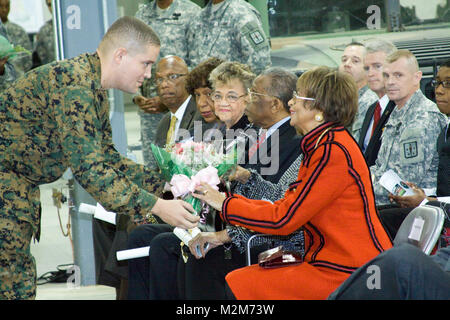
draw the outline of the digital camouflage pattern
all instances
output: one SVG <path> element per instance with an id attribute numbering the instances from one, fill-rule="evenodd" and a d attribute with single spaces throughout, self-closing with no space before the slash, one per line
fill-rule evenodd
<path id="1" fill-rule="evenodd" d="M 0 93 L 8 87 L 17 77 L 17 72 L 16 72 L 14 67 L 10 61 L 8 60 L 6 64 L 5 65 L 5 71 L 3 75 L 0 75 Z M 6 32 L 6 30 L 3 24 L 0 19 L 0 35 L 4 37 L 9 40 L 9 38 Z"/>
<path id="2" fill-rule="evenodd" d="M 421 91 L 417 90 L 406 104 L 400 109 L 394 108 L 382 134 L 382 141 L 378 156 L 374 165 L 370 167 L 373 178 L 375 197 L 377 205 L 389 204 L 388 191 L 380 185 L 379 180 L 384 173 L 390 169 L 397 173 L 403 181 L 408 181 L 416 184 L 422 188 L 436 188 L 438 163 L 439 161 L 436 146 L 437 139 L 440 133 L 447 123 L 447 117 L 439 111 L 436 104 L 425 97 Z"/>
<path id="3" fill-rule="evenodd" d="M 159 57 L 155 64 L 163 57 L 170 55 L 175 55 L 180 57 L 185 60 L 187 55 L 188 48 L 186 35 L 189 23 L 197 15 L 201 8 L 190 0 L 174 0 L 172 4 L 165 10 L 157 10 L 157 6 L 156 1 L 146 4 L 140 4 L 137 12 L 135 16 L 151 27 L 158 35 L 161 41 L 161 45 Z M 139 110 L 140 119 L 143 156 L 145 164 L 156 168 L 157 166 L 151 151 L 150 145 L 154 140 L 158 124 L 165 113 L 157 114 L 150 114 Z M 152 74 L 151 78 L 146 80 L 141 88 L 141 94 L 145 97 L 153 97 L 157 96 L 157 90 L 155 80 L 155 68 L 152 68 Z"/>
<path id="4" fill-rule="evenodd" d="M 359 137 L 362 127 L 366 113 L 370 106 L 379 99 L 378 95 L 373 91 L 366 85 L 359 90 L 358 109 L 357 113 L 354 120 L 352 127 L 352 134 L 356 141 L 359 141 Z"/>
<path id="5" fill-rule="evenodd" d="M 41 64 L 46 64 L 52 62 L 56 60 L 55 41 L 53 25 L 52 19 L 50 19 L 41 27 L 37 35 L 35 50 L 41 60 Z"/>
<path id="6" fill-rule="evenodd" d="M 32 234 L 39 238 L 40 212 L 39 185 L 57 180 L 69 168 L 81 186 L 109 211 L 128 214 L 140 220 L 149 214 L 149 222 L 157 222 L 150 212 L 157 199 L 154 194 L 161 185 L 158 174 L 120 155 L 116 150 L 112 141 L 112 131 L 109 119 L 109 108 L 107 90 L 101 88 L 100 77 L 100 60 L 97 54 L 83 54 L 77 57 L 59 62 L 54 62 L 32 70 L 15 82 L 0 95 L 0 222 L 4 219 L 27 222 L 31 229 L 29 242 Z M 0 245 L 17 247 L 20 243 L 10 243 L 4 229 L 0 229 Z M 0 268 L 15 268 L 13 260 L 2 264 Z M 22 290 L 23 284 L 17 284 L 13 291 Z"/>
<path id="7" fill-rule="evenodd" d="M 32 234 L 32 229 L 30 223 L 13 218 L 7 218 L 0 216 L 0 300 L 35 299 L 36 275 L 35 261 L 30 252 L 30 241 Z M 6 205 L 11 205 L 11 202 Z"/>
<path id="8" fill-rule="evenodd" d="M 270 51 L 270 47 L 268 39 L 264 32 L 261 21 L 259 12 L 252 6 L 243 0 L 225 0 L 222 5 L 217 11 L 213 12 L 212 7 L 212 0 L 202 10 L 197 18 L 193 19 L 188 31 L 188 46 L 189 50 L 187 63 L 188 61 L 189 66 L 194 67 L 204 60 L 211 57 L 215 57 L 230 61 L 236 61 L 250 66 L 254 73 L 258 74 L 263 70 L 271 65 Z"/>
<path id="9" fill-rule="evenodd" d="M 9 39 L 11 43 L 15 46 L 19 45 L 21 46 L 30 52 L 30 54 L 22 54 L 19 56 L 12 58 L 12 62 L 16 69 L 16 71 L 22 74 L 30 70 L 32 66 L 32 58 L 31 54 L 32 50 L 32 44 L 30 39 L 26 31 L 22 27 L 16 24 L 9 21 L 4 24 Z"/>

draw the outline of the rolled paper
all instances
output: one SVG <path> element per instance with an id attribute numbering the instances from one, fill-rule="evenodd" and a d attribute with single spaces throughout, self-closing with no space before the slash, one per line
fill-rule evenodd
<path id="1" fill-rule="evenodd" d="M 97 203 L 97 206 L 95 211 L 94 218 L 107 222 L 111 224 L 116 224 L 116 213 L 106 211 L 101 205 Z"/>
<path id="2" fill-rule="evenodd" d="M 141 247 L 132 249 L 117 251 L 116 254 L 117 260 L 120 261 L 138 258 L 149 256 L 150 245 L 145 247 Z"/>
<path id="3" fill-rule="evenodd" d="M 97 203 L 97 206 L 90 205 L 85 203 L 81 203 L 79 207 L 79 212 L 85 213 L 86 214 L 90 214 L 94 215 L 94 218 L 110 223 L 115 225 L 116 223 L 116 213 L 106 211 L 101 205 Z"/>
<path id="4" fill-rule="evenodd" d="M 90 205 L 85 203 L 81 203 L 78 211 L 82 213 L 89 214 L 94 214 L 96 209 L 96 206 Z"/>
<path id="5" fill-rule="evenodd" d="M 191 240 L 201 232 L 201 231 L 198 227 L 191 229 L 187 230 L 177 227 L 175 227 L 173 232 L 184 244 L 188 245 L 190 241 Z M 198 256 L 201 256 L 201 252 L 199 246 L 198 247 L 197 245 L 196 250 Z M 204 250 L 207 250 L 209 247 L 209 243 L 205 243 Z"/>

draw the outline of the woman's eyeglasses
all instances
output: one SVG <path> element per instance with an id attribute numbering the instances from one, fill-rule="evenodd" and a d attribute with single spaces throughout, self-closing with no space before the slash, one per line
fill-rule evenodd
<path id="1" fill-rule="evenodd" d="M 211 99 L 215 102 L 219 102 L 223 100 L 225 97 L 225 101 L 229 103 L 235 103 L 241 98 L 245 96 L 247 96 L 247 94 L 240 95 L 240 96 L 233 94 L 227 94 L 224 98 L 221 94 L 217 93 L 213 93 L 211 96 Z"/>
<path id="2" fill-rule="evenodd" d="M 440 85 L 442 84 L 443 88 L 449 89 L 450 87 L 450 81 L 448 80 L 440 81 L 434 79 L 431 81 L 431 85 L 433 88 L 437 88 Z"/>
<path id="3" fill-rule="evenodd" d="M 297 95 L 299 94 L 295 91 L 293 91 L 293 97 L 296 99 L 306 100 L 310 101 L 314 101 L 317 99 L 311 98 L 310 98 Z"/>

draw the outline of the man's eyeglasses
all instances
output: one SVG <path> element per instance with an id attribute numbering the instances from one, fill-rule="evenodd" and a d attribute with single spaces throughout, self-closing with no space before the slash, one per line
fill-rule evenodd
<path id="1" fill-rule="evenodd" d="M 438 86 L 442 84 L 444 88 L 449 89 L 450 87 L 450 81 L 448 80 L 440 81 L 433 79 L 431 82 L 431 86 L 434 88 L 440 87 Z"/>
<path id="2" fill-rule="evenodd" d="M 213 93 L 211 97 L 211 99 L 215 102 L 219 102 L 223 100 L 221 99 L 225 98 L 225 101 L 229 103 L 235 103 L 241 98 L 245 96 L 247 96 L 247 94 L 240 95 L 240 96 L 233 94 L 228 94 L 224 97 L 221 94 L 217 93 Z"/>
<path id="3" fill-rule="evenodd" d="M 247 92 L 251 100 L 252 98 L 253 100 L 253 95 L 262 96 L 270 97 L 275 98 L 277 97 L 271 95 L 265 94 L 254 92 L 249 89 L 247 89 Z"/>
<path id="4" fill-rule="evenodd" d="M 315 99 L 314 98 L 310 98 L 297 95 L 299 94 L 295 91 L 293 91 L 293 96 L 295 99 L 299 99 L 311 101 L 315 101 Z"/>
<path id="5" fill-rule="evenodd" d="M 162 83 L 165 80 L 172 83 L 174 82 L 181 77 L 187 75 L 185 74 L 169 74 L 168 76 L 164 77 L 156 77 L 155 81 L 158 85 Z"/>

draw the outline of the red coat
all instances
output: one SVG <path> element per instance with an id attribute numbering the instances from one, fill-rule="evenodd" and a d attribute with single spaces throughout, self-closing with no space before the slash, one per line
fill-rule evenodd
<path id="1" fill-rule="evenodd" d="M 226 279 L 237 299 L 324 299 L 342 283 L 352 272 L 383 251 L 389 249 L 392 244 L 377 215 L 370 173 L 363 156 L 357 144 L 344 127 L 325 123 L 307 134 L 302 141 L 301 148 L 305 156 L 295 183 L 291 184 L 283 199 L 272 204 L 262 200 L 252 200 L 236 195 L 229 196 L 224 202 L 221 215 L 224 221 L 260 232 L 281 235 L 287 235 L 303 226 L 305 233 L 305 262 L 297 266 L 268 269 L 264 269 L 256 265 L 239 269 L 228 274 Z"/>

